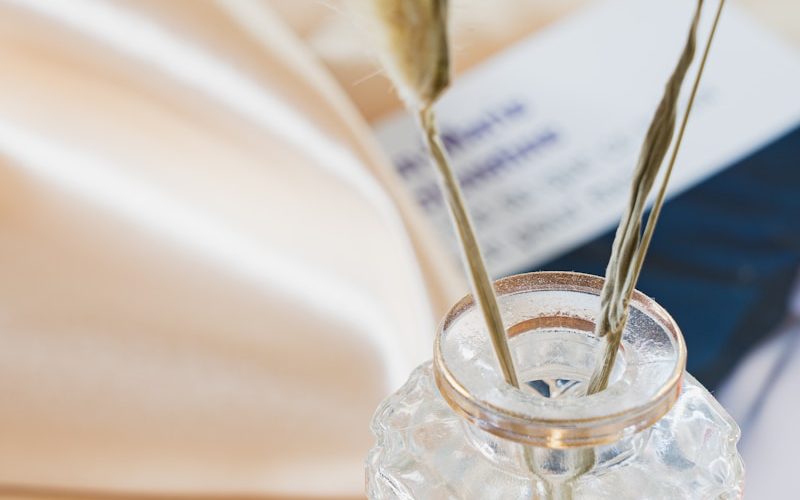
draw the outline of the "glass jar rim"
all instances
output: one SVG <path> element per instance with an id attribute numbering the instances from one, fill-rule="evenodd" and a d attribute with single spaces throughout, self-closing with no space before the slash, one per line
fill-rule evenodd
<path id="1" fill-rule="evenodd" d="M 588 416 L 577 416 L 553 412 L 549 415 L 538 414 L 534 409 L 561 404 L 558 400 L 538 399 L 530 412 L 522 412 L 474 394 L 448 367 L 443 349 L 446 335 L 462 316 L 473 309 L 472 295 L 467 295 L 452 307 L 437 330 L 434 348 L 433 368 L 436 384 L 442 396 L 453 410 L 469 421 L 494 435 L 529 445 L 561 449 L 609 444 L 649 427 L 662 418 L 671 408 L 680 395 L 686 359 L 686 347 L 681 331 L 670 315 L 657 302 L 636 290 L 631 299 L 631 308 L 639 311 L 655 322 L 665 337 L 670 340 L 674 358 L 667 375 L 644 401 L 632 401 L 628 398 L 614 396 L 613 386 L 597 394 L 571 400 L 606 404 L 595 405 L 597 411 Z M 508 296 L 523 293 L 548 292 L 570 292 L 599 296 L 604 279 L 600 277 L 576 272 L 536 272 L 506 277 L 494 282 L 499 301 Z M 508 387 L 510 393 L 516 392 L 518 397 L 533 397 L 517 389 Z M 516 324 L 506 326 L 510 337 L 519 330 Z M 571 326 L 587 323 L 585 319 L 573 318 Z"/>

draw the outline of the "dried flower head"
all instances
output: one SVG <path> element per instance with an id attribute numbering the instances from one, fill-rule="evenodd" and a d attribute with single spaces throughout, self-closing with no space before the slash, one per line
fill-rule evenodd
<path id="1" fill-rule="evenodd" d="M 413 109 L 420 109 L 430 106 L 450 84 L 450 61 L 447 30 L 448 16 L 448 0 L 368 0 L 374 12 L 374 18 L 378 22 L 377 33 L 383 44 L 382 55 L 383 64 L 407 106 Z"/>

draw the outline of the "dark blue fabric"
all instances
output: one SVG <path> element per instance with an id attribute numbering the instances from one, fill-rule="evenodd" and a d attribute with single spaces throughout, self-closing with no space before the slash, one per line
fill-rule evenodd
<path id="1" fill-rule="evenodd" d="M 681 328 L 688 343 L 688 370 L 710 389 L 714 389 L 730 371 L 745 352 L 773 331 L 784 315 L 788 296 L 800 266 L 800 127 L 778 140 L 673 199 L 665 205 L 637 288 L 654 298 L 671 313 Z M 603 276 L 613 238 L 613 229 L 602 236 L 544 265 L 543 270 L 575 270 Z"/>

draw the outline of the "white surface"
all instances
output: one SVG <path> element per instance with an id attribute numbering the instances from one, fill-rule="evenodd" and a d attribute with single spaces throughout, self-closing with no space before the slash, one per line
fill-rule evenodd
<path id="1" fill-rule="evenodd" d="M 738 446 L 746 465 L 746 499 L 796 499 L 798 490 L 796 472 L 796 461 L 800 444 L 800 427 L 796 424 L 800 411 L 800 395 L 797 388 L 800 383 L 800 281 L 790 302 L 790 312 L 783 326 L 772 338 L 746 358 L 716 396 L 742 427 L 743 436 Z"/>

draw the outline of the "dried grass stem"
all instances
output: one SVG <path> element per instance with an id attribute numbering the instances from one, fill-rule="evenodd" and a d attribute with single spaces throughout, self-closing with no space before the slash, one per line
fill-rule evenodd
<path id="1" fill-rule="evenodd" d="M 705 48 L 667 169 L 643 234 L 641 228 L 647 199 L 671 144 L 674 132 L 679 93 L 688 69 L 693 60 L 696 46 L 696 33 L 704 0 L 698 0 L 687 41 L 674 71 L 668 80 L 664 94 L 648 130 L 635 171 L 628 204 L 616 233 L 601 295 L 601 310 L 595 334 L 607 338 L 603 355 L 590 381 L 588 395 L 606 389 L 613 368 L 627 319 L 629 303 L 641 270 L 666 194 L 666 190 L 678 153 L 725 0 L 720 0 L 716 15 Z"/>
<path id="2" fill-rule="evenodd" d="M 437 128 L 434 111 L 430 106 L 419 111 L 419 118 L 432 159 L 437 172 L 449 212 L 461 244 L 462 256 L 466 265 L 475 300 L 480 308 L 505 380 L 517 388 L 519 384 L 497 301 L 482 255 L 458 182 L 450 165 Z"/>

